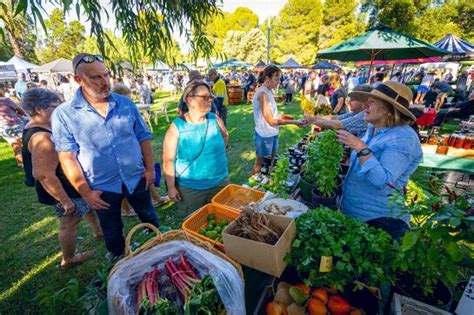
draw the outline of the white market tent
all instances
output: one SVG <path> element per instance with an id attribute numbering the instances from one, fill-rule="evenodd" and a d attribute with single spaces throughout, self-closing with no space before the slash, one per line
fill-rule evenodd
<path id="1" fill-rule="evenodd" d="M 72 61 L 68 60 L 64 58 L 61 58 L 41 66 L 33 70 L 33 72 L 42 73 L 71 73 L 73 72 Z"/>
<path id="2" fill-rule="evenodd" d="M 14 65 L 16 72 L 19 73 L 21 72 L 26 74 L 27 73 L 31 70 L 32 70 L 38 67 L 38 65 L 29 62 L 17 56 L 14 56 L 4 63 L 6 64 L 10 64 Z"/>
<path id="3" fill-rule="evenodd" d="M 58 59 L 43 65 L 33 70 L 35 72 L 39 74 L 39 79 L 41 80 L 43 79 L 47 81 L 49 86 L 57 86 L 59 83 L 59 79 L 58 75 L 68 74 L 73 72 L 72 61 L 62 58 Z"/>
<path id="4" fill-rule="evenodd" d="M 158 61 L 158 62 L 148 65 L 145 68 L 144 66 L 144 70 L 149 71 L 158 71 L 160 72 L 165 71 L 170 71 L 171 69 L 168 65 L 161 61 Z"/>

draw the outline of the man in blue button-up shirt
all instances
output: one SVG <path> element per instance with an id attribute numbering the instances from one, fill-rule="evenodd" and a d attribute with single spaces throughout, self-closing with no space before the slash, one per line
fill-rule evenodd
<path id="1" fill-rule="evenodd" d="M 152 204 L 149 187 L 153 184 L 155 177 L 151 140 L 152 136 L 138 110 L 130 99 L 111 92 L 109 73 L 103 62 L 103 57 L 87 54 L 79 54 L 73 60 L 75 79 L 80 86 L 73 99 L 60 105 L 54 112 L 52 118 L 53 137 L 60 160 L 66 175 L 72 184 L 90 206 L 97 211 L 104 234 L 105 243 L 109 252 L 116 256 L 123 254 L 124 250 L 123 224 L 121 218 L 121 200 L 126 197 L 142 221 L 158 226 L 159 222 Z"/>

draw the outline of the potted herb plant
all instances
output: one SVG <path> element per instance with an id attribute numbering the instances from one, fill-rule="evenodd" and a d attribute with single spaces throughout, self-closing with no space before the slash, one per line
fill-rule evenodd
<path id="1" fill-rule="evenodd" d="M 274 193 L 283 198 L 288 198 L 288 187 L 287 183 L 289 175 L 289 167 L 290 165 L 288 156 L 280 155 L 271 175 L 273 180 L 273 184 L 270 190 Z"/>
<path id="2" fill-rule="evenodd" d="M 302 166 L 302 172 L 299 177 L 301 177 L 299 182 L 300 194 L 303 199 L 308 202 L 311 202 L 312 198 L 311 191 L 317 187 L 315 185 L 318 172 L 316 165 L 316 146 L 315 141 L 308 143 L 306 150 L 306 154 L 307 156 L 306 160 Z"/>
<path id="3" fill-rule="evenodd" d="M 342 292 L 348 287 L 360 290 L 364 288 L 363 283 L 371 287 L 379 287 L 383 284 L 391 283 L 394 278 L 394 271 L 391 264 L 398 252 L 398 243 L 386 232 L 369 226 L 364 222 L 347 216 L 339 212 L 335 212 L 326 207 L 321 207 L 309 211 L 296 219 L 296 226 L 297 232 L 291 250 L 285 258 L 289 265 L 295 268 L 301 279 L 305 279 L 307 285 L 317 287 L 332 287 Z"/>
<path id="4" fill-rule="evenodd" d="M 322 205 L 335 209 L 336 195 L 340 170 L 339 166 L 343 156 L 343 146 L 337 142 L 336 133 L 332 130 L 328 130 L 320 134 L 318 138 L 314 140 L 308 148 L 308 157 L 304 167 L 304 172 L 303 179 L 307 182 L 315 185 L 311 191 L 311 201 L 314 207 Z"/>
<path id="5" fill-rule="evenodd" d="M 419 193 L 409 192 L 405 189 L 395 191 L 392 195 L 389 202 L 394 209 L 401 210 L 401 216 L 411 215 L 411 226 L 404 236 L 401 243 L 401 253 L 394 261 L 394 267 L 401 271 L 397 281 L 397 288 L 401 294 L 448 311 L 452 300 L 452 287 L 465 277 L 461 263 L 465 260 L 469 259 L 471 250 L 465 243 L 472 243 L 474 239 L 474 230 L 472 226 L 474 220 L 473 201 L 472 196 L 460 195 L 446 187 L 446 193 L 436 194 L 425 192 Z"/>

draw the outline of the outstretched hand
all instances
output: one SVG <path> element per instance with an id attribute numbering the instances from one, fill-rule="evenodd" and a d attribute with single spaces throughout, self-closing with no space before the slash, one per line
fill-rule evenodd
<path id="1" fill-rule="evenodd" d="M 365 148 L 367 148 L 367 145 L 360 139 L 354 135 L 347 131 L 342 129 L 338 129 L 340 130 L 337 130 L 337 138 L 339 143 L 346 145 L 357 152 Z"/>

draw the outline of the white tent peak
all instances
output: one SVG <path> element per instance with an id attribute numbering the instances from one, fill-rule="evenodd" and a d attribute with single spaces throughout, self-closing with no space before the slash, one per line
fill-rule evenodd
<path id="1" fill-rule="evenodd" d="M 7 61 L 6 60 L 5 64 L 10 64 L 14 65 L 17 72 L 27 72 L 31 69 L 34 69 L 38 67 L 38 65 L 31 63 L 15 55 Z"/>

